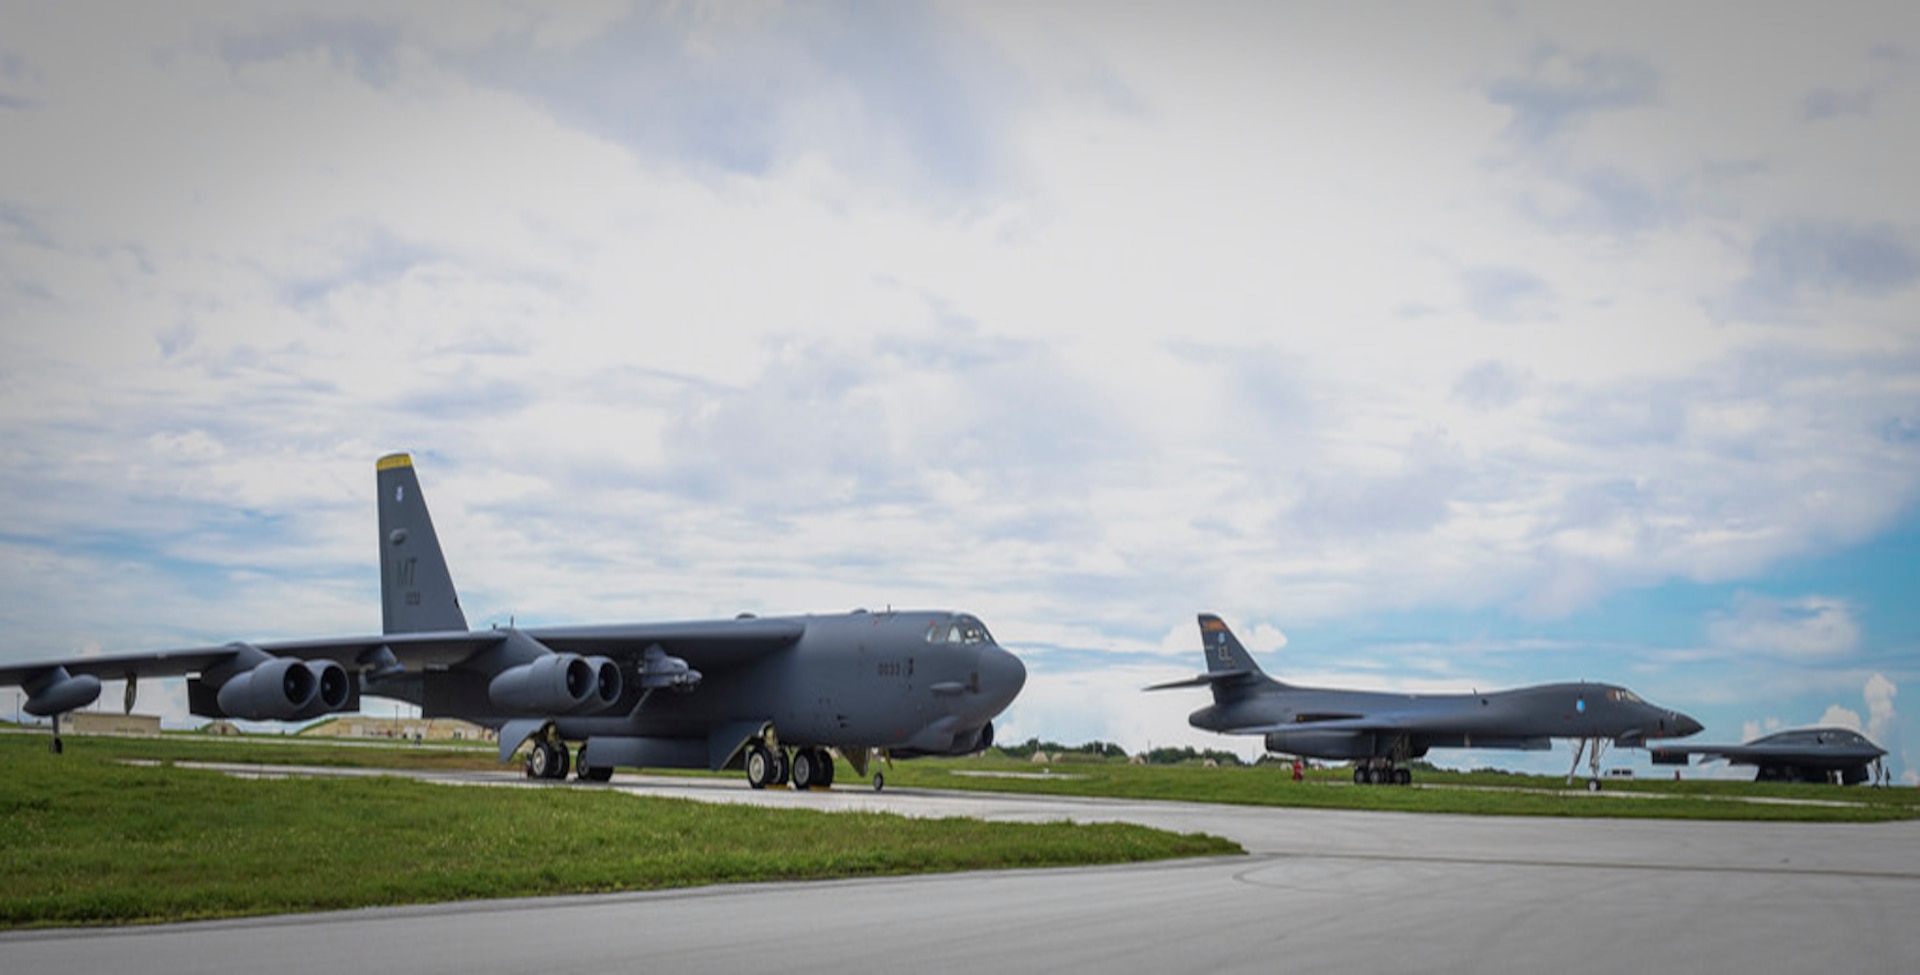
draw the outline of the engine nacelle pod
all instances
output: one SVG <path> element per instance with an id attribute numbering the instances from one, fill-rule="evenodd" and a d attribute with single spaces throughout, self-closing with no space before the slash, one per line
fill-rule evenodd
<path id="1" fill-rule="evenodd" d="M 97 700 L 101 687 L 100 679 L 91 675 L 72 676 L 64 667 L 56 667 L 26 683 L 23 688 L 28 696 L 23 706 L 28 713 L 41 717 L 66 713 L 86 706 Z"/>
<path id="2" fill-rule="evenodd" d="M 492 678 L 488 686 L 488 696 L 493 705 L 507 712 L 540 715 L 564 714 L 580 709 L 596 697 L 599 677 L 594 666 L 586 659 L 574 654 L 549 654 L 527 663 L 508 668 Z"/>
<path id="3" fill-rule="evenodd" d="M 983 752 L 992 746 L 994 739 L 994 729 L 990 719 L 975 734 L 970 742 L 965 741 L 966 735 L 956 736 L 955 747 L 955 755 L 973 755 Z"/>
<path id="4" fill-rule="evenodd" d="M 237 674 L 219 687 L 216 698 L 220 709 L 228 716 L 248 720 L 300 720 L 339 710 L 349 702 L 351 689 L 350 678 L 342 666 L 334 661 L 304 661 L 288 658 L 273 658 Z"/>
<path id="5" fill-rule="evenodd" d="M 604 710 L 618 704 L 624 692 L 624 677 L 619 665 L 611 659 L 603 656 L 585 657 L 585 662 L 591 667 L 595 675 L 594 691 L 586 705 L 588 710 Z"/>

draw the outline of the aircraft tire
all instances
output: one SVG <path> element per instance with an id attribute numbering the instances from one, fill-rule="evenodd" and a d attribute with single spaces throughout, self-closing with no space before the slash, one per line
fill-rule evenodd
<path id="1" fill-rule="evenodd" d="M 792 759 L 791 774 L 791 784 L 794 789 L 803 791 L 815 787 L 817 778 L 816 758 L 812 749 L 802 748 L 795 751 Z"/>
<path id="2" fill-rule="evenodd" d="M 552 777 L 551 770 L 553 759 L 552 748 L 545 740 L 537 740 L 532 743 L 526 762 L 526 773 L 528 778 L 545 779 Z"/>
<path id="3" fill-rule="evenodd" d="M 1602 782 L 1598 777 L 1588 779 L 1586 787 L 1588 792 L 1596 793 L 1602 791 Z"/>
<path id="4" fill-rule="evenodd" d="M 1355 767 L 1353 775 L 1353 781 L 1355 785 L 1363 785 L 1367 784 L 1367 778 L 1366 769 L 1359 767 Z"/>
<path id="5" fill-rule="evenodd" d="M 1393 783 L 1402 786 L 1409 786 L 1412 781 L 1412 777 L 1411 770 L 1406 768 L 1393 769 Z"/>
<path id="6" fill-rule="evenodd" d="M 824 789 L 829 788 L 833 785 L 835 774 L 835 763 L 831 753 L 822 747 L 815 750 L 818 761 L 818 778 L 817 787 Z"/>
<path id="7" fill-rule="evenodd" d="M 875 792 L 879 792 L 883 791 L 885 783 L 884 775 L 877 770 L 872 777 L 872 787 Z"/>
<path id="8" fill-rule="evenodd" d="M 756 742 L 748 747 L 745 758 L 745 764 L 748 783 L 752 789 L 764 789 L 774 781 L 774 763 L 772 753 L 763 745 Z"/>
<path id="9" fill-rule="evenodd" d="M 556 742 L 553 746 L 554 760 L 549 777 L 557 781 L 566 779 L 570 768 L 570 751 L 564 743 Z"/>
<path id="10" fill-rule="evenodd" d="M 785 749 L 773 749 L 772 753 L 774 768 L 772 784 L 778 786 L 786 786 L 789 782 L 791 761 Z"/>

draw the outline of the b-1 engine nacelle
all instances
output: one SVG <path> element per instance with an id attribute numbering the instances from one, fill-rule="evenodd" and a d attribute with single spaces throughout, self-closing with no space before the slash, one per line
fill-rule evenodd
<path id="1" fill-rule="evenodd" d="M 248 720 L 300 720 L 343 709 L 348 704 L 351 694 L 350 677 L 341 665 L 331 660 L 305 661 L 289 658 L 273 658 L 234 675 L 218 688 L 216 699 L 220 710 L 230 717 Z"/>

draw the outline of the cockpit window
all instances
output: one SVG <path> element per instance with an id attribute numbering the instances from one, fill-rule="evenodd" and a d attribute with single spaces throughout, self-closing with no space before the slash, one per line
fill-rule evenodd
<path id="1" fill-rule="evenodd" d="M 1637 695 L 1630 691 L 1623 688 L 1617 688 L 1611 690 L 1609 694 L 1610 698 L 1616 701 L 1631 703 L 1642 703 L 1642 701 Z"/>
<path id="2" fill-rule="evenodd" d="M 962 615 L 954 617 L 948 622 L 935 622 L 930 625 L 926 638 L 929 643 L 944 643 L 958 645 L 969 645 L 992 642 L 992 638 L 979 619 Z"/>

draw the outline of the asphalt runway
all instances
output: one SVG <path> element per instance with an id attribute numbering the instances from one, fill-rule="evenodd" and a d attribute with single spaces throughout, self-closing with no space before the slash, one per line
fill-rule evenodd
<path id="1" fill-rule="evenodd" d="M 856 786 L 823 793 L 753 792 L 737 781 L 618 776 L 610 787 L 645 794 L 785 806 L 876 809 L 922 816 L 961 815 L 996 820 L 1118 820 L 1233 837 L 1250 855 L 1132 866 L 713 887 L 648 893 L 499 901 L 112 930 L 27 932 L 0 935 L 0 970 L 10 973 L 313 972 L 737 972 L 916 971 L 1268 972 L 1318 969 L 1367 972 L 1796 972 L 1825 970 L 1906 971 L 1920 958 L 1920 821 L 1859 826 L 1430 816 L 896 790 L 878 794 Z M 453 783 L 515 784 L 510 775 L 424 772 L 416 777 Z"/>

